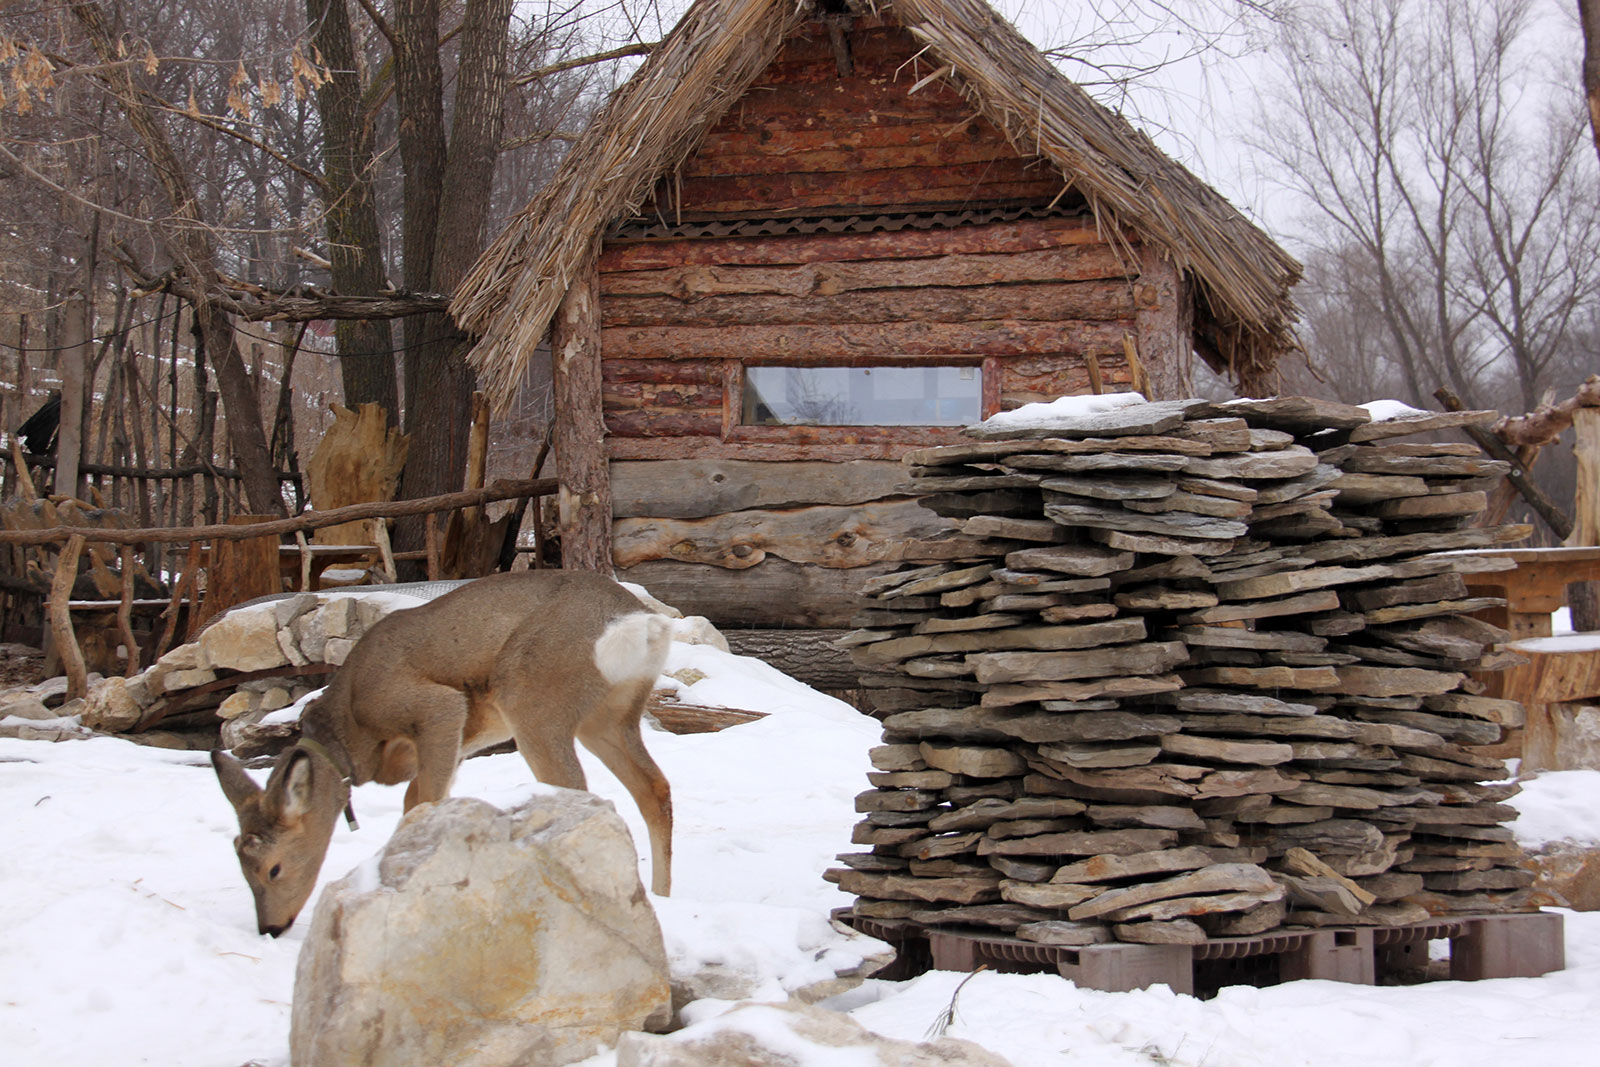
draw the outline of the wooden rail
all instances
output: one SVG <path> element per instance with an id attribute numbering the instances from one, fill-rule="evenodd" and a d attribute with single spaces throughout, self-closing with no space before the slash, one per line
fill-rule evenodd
<path id="1" fill-rule="evenodd" d="M 68 701 L 87 694 L 87 669 L 70 620 L 70 598 L 79 560 L 86 542 L 101 542 L 128 546 L 147 543 L 191 543 L 191 549 L 183 578 L 175 584 L 163 646 L 174 633 L 183 584 L 192 583 L 199 559 L 199 542 L 209 540 L 238 540 L 294 534 L 355 521 L 434 514 L 511 499 L 533 499 L 557 492 L 557 479 L 500 480 L 487 487 L 410 500 L 369 502 L 245 525 L 213 525 L 124 529 L 60 526 L 36 530 L 0 530 L 0 544 L 66 544 L 60 552 L 46 603 L 46 616 L 68 679 Z M 128 621 L 133 591 L 133 568 L 129 566 L 130 554 L 124 549 L 118 621 L 128 652 L 127 676 L 137 674 L 139 658 Z M 437 550 L 429 547 L 430 569 Z"/>

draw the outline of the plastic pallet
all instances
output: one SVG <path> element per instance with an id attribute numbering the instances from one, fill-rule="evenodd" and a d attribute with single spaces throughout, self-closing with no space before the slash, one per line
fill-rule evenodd
<path id="1" fill-rule="evenodd" d="M 1449 976 L 1453 981 L 1538 976 L 1565 968 L 1563 916 L 1550 912 L 1449 917 L 1401 927 L 1344 927 L 1280 930 L 1252 937 L 1212 939 L 1197 945 L 1150 945 L 1115 943 L 1076 947 L 1044 945 L 970 928 L 929 926 L 904 920 L 876 920 L 845 913 L 838 917 L 864 933 L 892 944 L 897 950 L 897 960 L 875 977 L 906 979 L 930 969 L 970 972 L 980 967 L 1010 973 L 1055 972 L 1083 987 L 1106 991 L 1125 991 L 1163 984 L 1182 994 L 1207 993 L 1231 984 L 1270 985 L 1304 978 L 1368 984 L 1427 966 L 1429 941 L 1450 940 Z"/>

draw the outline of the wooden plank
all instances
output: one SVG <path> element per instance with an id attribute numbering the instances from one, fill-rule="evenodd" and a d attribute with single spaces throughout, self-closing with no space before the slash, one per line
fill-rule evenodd
<path id="1" fill-rule="evenodd" d="M 697 519 L 635 518 L 617 520 L 613 526 L 614 559 L 619 567 L 630 567 L 649 560 L 673 559 L 739 570 L 757 565 L 770 554 L 799 563 L 812 563 L 831 568 L 852 568 L 875 562 L 915 558 L 917 542 L 955 533 L 957 525 L 908 500 L 840 507 L 817 506 L 778 511 L 755 509 Z M 980 553 L 986 543 L 960 537 L 957 552 L 970 555 Z"/>
<path id="2" fill-rule="evenodd" d="M 602 276 L 607 272 L 668 269 L 684 265 L 793 265 L 972 254 L 1018 253 L 1067 247 L 1105 245 L 1091 217 L 1069 217 L 992 223 L 952 228 L 865 233 L 732 237 L 715 239 L 689 238 L 606 242 L 601 257 Z"/>
<path id="3" fill-rule="evenodd" d="M 1128 278 L 1131 267 L 1105 244 L 1075 244 L 1014 252 L 932 254 L 917 258 L 866 258 L 798 264 L 755 265 L 688 263 L 649 270 L 619 270 L 602 274 L 602 293 L 607 302 L 623 296 L 669 296 L 687 300 L 718 294 L 772 293 L 800 297 L 837 294 L 861 290 L 896 289 L 923 286 L 957 287 L 1034 282 L 1070 282 Z M 831 236 L 819 238 L 797 235 L 788 240 L 823 243 L 836 240 Z M 910 231 L 906 235 L 927 235 L 927 231 Z"/>
<path id="4" fill-rule="evenodd" d="M 602 398 L 606 412 L 666 408 L 691 409 L 707 409 L 720 413 L 724 395 L 721 381 L 713 385 L 686 385 L 678 383 L 603 381 Z"/>
<path id="5" fill-rule="evenodd" d="M 773 124 L 762 127 L 762 133 L 781 135 L 761 140 L 746 128 L 737 133 L 730 131 L 703 143 L 701 150 L 684 162 L 684 180 L 712 177 L 769 175 L 792 173 L 853 173 L 897 167 L 947 168 L 1018 160 L 1018 153 L 1003 141 L 940 140 L 922 126 L 866 128 L 846 131 L 857 135 L 855 146 L 824 146 L 808 150 L 790 145 L 788 152 L 748 150 L 752 145 L 766 148 L 788 131 Z M 873 133 L 894 131 L 902 136 L 883 138 L 884 143 L 873 143 Z M 905 137 L 907 131 L 921 136 Z"/>
<path id="6" fill-rule="evenodd" d="M 751 508 L 778 508 L 820 504 L 849 505 L 902 495 L 898 487 L 907 480 L 902 463 L 879 461 L 767 463 L 744 460 L 670 460 L 655 462 L 612 462 L 610 469 L 613 519 L 653 516 L 668 518 L 700 518 Z"/>
<path id="7" fill-rule="evenodd" d="M 984 324 L 918 323 L 704 327 L 617 327 L 602 330 L 600 337 L 608 358 L 713 358 L 736 355 L 750 360 L 771 359 L 803 365 L 854 358 L 873 363 L 919 356 L 951 359 L 950 353 L 973 355 L 1037 355 L 1092 351 L 1103 356 L 1121 352 L 1122 336 L 1132 322 L 1032 322 L 1001 320 Z"/>
<path id="8" fill-rule="evenodd" d="M 923 322 L 962 323 L 1005 319 L 1027 321 L 1060 322 L 1064 320 L 1127 320 L 1136 310 L 1127 284 L 1114 282 L 1079 282 L 1063 284 L 1028 283 L 1002 286 L 928 287 L 824 295 L 724 294 L 705 296 L 689 301 L 672 296 L 611 296 L 602 304 L 602 325 L 607 328 L 635 326 L 744 326 L 774 324 L 841 324 Z"/>
<path id="9" fill-rule="evenodd" d="M 611 551 L 610 492 L 604 437 L 601 366 L 600 292 L 593 253 L 565 293 L 551 327 L 555 416 L 554 446 L 557 457 L 560 486 L 558 494 L 563 566 L 568 569 L 586 569 L 608 574 L 612 571 Z"/>
<path id="10" fill-rule="evenodd" d="M 796 628 L 850 628 L 850 619 L 868 605 L 856 592 L 864 581 L 898 570 L 900 563 L 882 563 L 854 569 L 834 569 L 794 563 L 771 556 L 757 566 L 739 571 L 671 560 L 648 561 L 617 572 L 618 579 L 639 584 L 688 615 L 702 615 L 721 627 Z"/>
<path id="11" fill-rule="evenodd" d="M 644 383 L 717 386 L 723 383 L 724 366 L 721 360 L 696 361 L 692 360 L 612 360 L 603 358 L 601 362 L 603 380 L 608 387 L 615 384 L 639 382 Z"/>

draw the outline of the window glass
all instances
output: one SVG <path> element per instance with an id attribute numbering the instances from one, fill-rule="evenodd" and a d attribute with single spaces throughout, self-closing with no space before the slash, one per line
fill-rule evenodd
<path id="1" fill-rule="evenodd" d="M 974 366 L 790 367 L 784 366 L 758 366 L 745 369 L 743 423 L 747 425 L 964 426 L 981 420 L 981 368 Z"/>

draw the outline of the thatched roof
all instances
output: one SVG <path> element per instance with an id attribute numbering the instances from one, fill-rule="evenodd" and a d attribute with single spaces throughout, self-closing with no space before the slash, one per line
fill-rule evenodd
<path id="1" fill-rule="evenodd" d="M 997 126 L 1020 152 L 1045 156 L 1058 166 L 1067 184 L 1087 201 L 1108 237 L 1130 229 L 1196 282 L 1196 325 L 1210 349 L 1207 358 L 1249 390 L 1266 387 L 1279 354 L 1292 346 L 1295 310 L 1288 291 L 1300 277 L 1300 265 L 1221 196 L 1062 74 L 983 0 L 891 0 L 876 6 L 923 43 L 975 109 Z M 569 153 L 556 176 L 510 223 L 465 278 L 450 307 L 460 326 L 480 339 L 469 357 L 490 395 L 509 397 L 577 272 L 584 267 L 600 232 L 615 219 L 635 214 L 661 176 L 674 170 L 772 61 L 792 29 L 815 14 L 814 0 L 698 0 L 630 80 L 616 91 Z"/>

